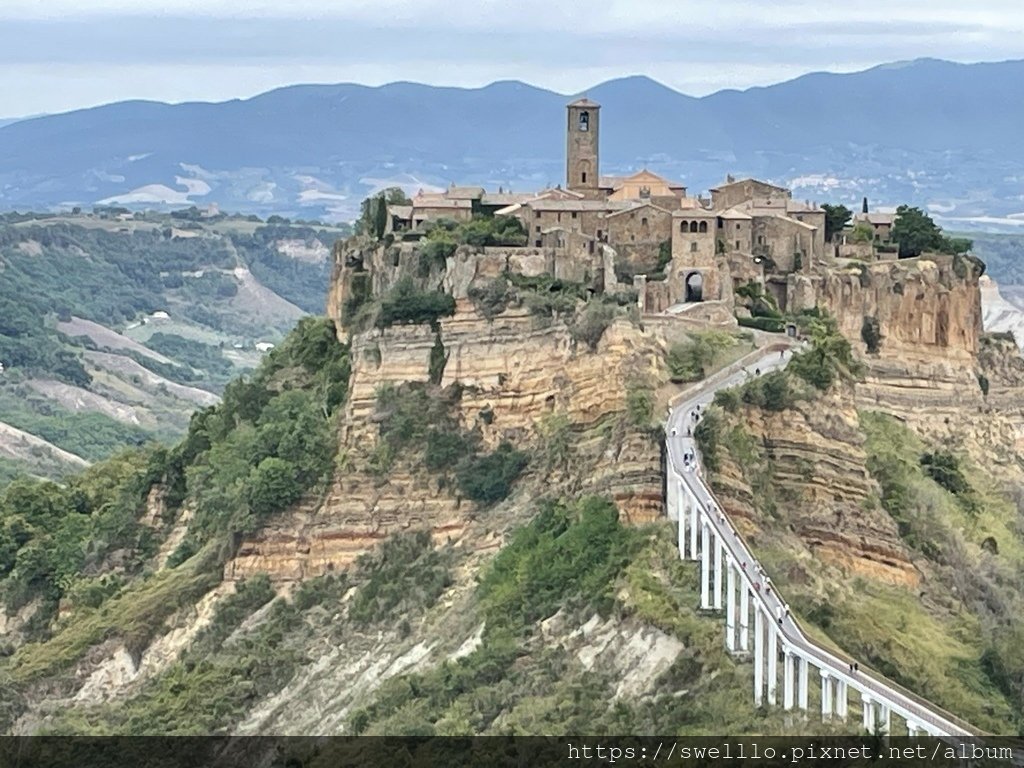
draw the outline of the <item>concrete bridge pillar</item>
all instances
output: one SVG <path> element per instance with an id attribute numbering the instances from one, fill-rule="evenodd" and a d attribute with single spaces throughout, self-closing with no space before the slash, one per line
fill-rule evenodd
<path id="1" fill-rule="evenodd" d="M 791 710 L 794 705 L 794 687 L 795 665 L 796 659 L 793 653 L 787 648 L 784 652 L 784 660 L 783 673 L 784 681 L 783 706 L 785 710 Z"/>
<path id="2" fill-rule="evenodd" d="M 714 595 L 713 606 L 715 610 L 721 610 L 723 601 L 723 562 L 724 546 L 719 534 L 715 532 L 714 537 L 715 541 L 714 546 Z"/>
<path id="3" fill-rule="evenodd" d="M 749 650 L 749 591 L 746 582 L 741 577 L 740 582 L 739 631 L 740 629 L 740 636 L 739 640 L 740 650 L 745 651 Z"/>
<path id="4" fill-rule="evenodd" d="M 869 694 L 862 694 L 862 725 L 864 729 L 869 732 L 873 732 L 875 725 L 875 718 L 874 703 Z"/>
<path id="5" fill-rule="evenodd" d="M 797 704 L 800 709 L 806 712 L 808 708 L 809 663 L 806 658 L 801 657 L 798 663 L 799 667 L 798 684 Z"/>
<path id="6" fill-rule="evenodd" d="M 677 529 L 677 543 L 680 559 L 685 561 L 686 557 L 686 514 L 684 509 L 678 516 Z"/>
<path id="7" fill-rule="evenodd" d="M 699 515 L 698 506 L 695 498 L 693 498 L 688 486 L 684 484 L 683 488 L 686 494 L 690 515 L 690 559 L 696 561 L 700 556 L 698 549 L 698 541 Z"/>
<path id="8" fill-rule="evenodd" d="M 734 562 L 729 558 L 726 565 L 727 572 L 726 587 L 726 647 L 729 652 L 736 652 L 736 567 Z"/>
<path id="9" fill-rule="evenodd" d="M 778 654 L 778 648 L 777 644 L 778 636 L 775 625 L 769 618 L 768 622 L 767 653 L 767 700 L 769 705 L 773 706 L 777 704 L 777 692 L 778 672 L 777 668 Z"/>
<path id="10" fill-rule="evenodd" d="M 847 683 L 843 680 L 837 679 L 835 683 L 835 714 L 840 720 L 845 720 L 848 715 L 848 688 Z"/>
<path id="11" fill-rule="evenodd" d="M 891 711 L 890 707 L 880 701 L 878 704 L 879 711 L 878 716 L 878 721 L 886 734 L 891 734 Z"/>
<path id="12" fill-rule="evenodd" d="M 710 528 L 706 517 L 702 514 L 701 519 L 701 609 L 711 609 L 710 592 L 710 570 L 712 555 L 710 548 Z"/>
<path id="13" fill-rule="evenodd" d="M 668 445 L 666 442 L 666 454 L 669 458 L 670 467 L 667 473 L 665 495 L 666 513 L 669 519 L 675 521 L 679 520 L 680 499 L 678 491 L 679 491 L 676 473 L 671 465 L 671 456 L 668 452 Z"/>
<path id="14" fill-rule="evenodd" d="M 764 616 L 759 606 L 755 605 L 754 610 L 754 705 L 760 707 L 763 702 L 764 680 L 764 660 L 765 656 L 764 639 Z"/>
<path id="15" fill-rule="evenodd" d="M 908 719 L 906 722 L 908 734 L 909 737 L 915 737 L 919 734 L 919 730 L 917 724 L 912 720 Z"/>
<path id="16" fill-rule="evenodd" d="M 827 720 L 831 718 L 832 712 L 833 691 L 832 690 L 832 680 L 830 674 L 824 670 L 820 670 L 821 682 L 821 705 L 822 719 Z"/>

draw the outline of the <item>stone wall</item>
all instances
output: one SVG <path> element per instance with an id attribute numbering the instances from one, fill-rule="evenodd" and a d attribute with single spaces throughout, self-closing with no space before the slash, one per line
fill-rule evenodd
<path id="1" fill-rule="evenodd" d="M 976 357 L 981 326 L 981 307 L 979 285 L 980 269 L 971 260 L 946 256 L 936 256 L 831 269 L 815 275 L 790 275 L 786 305 L 792 312 L 820 305 L 836 316 L 842 331 L 859 350 L 866 350 L 860 331 L 866 317 L 877 319 L 881 332 L 880 357 L 927 363 L 946 361 L 972 365 Z"/>

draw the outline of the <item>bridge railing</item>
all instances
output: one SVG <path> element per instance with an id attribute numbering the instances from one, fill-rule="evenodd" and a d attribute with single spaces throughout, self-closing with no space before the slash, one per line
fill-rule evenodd
<path id="1" fill-rule="evenodd" d="M 780 340 L 754 350 L 731 364 L 687 388 L 670 400 L 670 411 L 696 393 L 728 378 L 749 365 L 763 359 L 766 353 L 794 348 L 795 342 Z M 967 733 L 981 736 L 990 735 L 927 699 L 869 667 L 859 668 L 859 672 L 879 684 L 889 687 L 920 706 L 938 715 Z M 796 616 L 791 614 L 792 620 L 807 642 L 827 657 L 832 657 L 846 664 L 861 663 L 842 651 L 825 648 L 806 631 L 805 626 Z M 755 554 L 754 549 L 727 515 L 726 509 L 712 489 L 708 480 L 701 473 L 697 478 L 726 519 L 736 538 L 751 555 Z"/>
<path id="2" fill-rule="evenodd" d="M 940 716 L 970 734 L 977 735 L 990 735 L 927 699 L 917 694 L 870 667 L 862 667 L 858 671 L 878 683 L 897 691 L 920 706 Z M 823 654 L 837 659 L 845 664 L 861 663 L 843 651 L 826 648 L 806 631 L 804 623 L 791 613 L 791 618 L 807 642 Z M 704 476 L 697 477 L 724 516 L 735 536 L 747 551 L 756 558 L 755 550 L 730 519 L 725 507 L 710 486 L 710 484 Z"/>

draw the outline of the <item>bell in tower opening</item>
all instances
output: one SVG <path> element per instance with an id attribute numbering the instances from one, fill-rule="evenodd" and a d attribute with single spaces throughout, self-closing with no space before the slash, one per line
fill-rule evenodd
<path id="1" fill-rule="evenodd" d="M 569 189 L 582 192 L 589 197 L 597 197 L 599 192 L 599 113 L 600 105 L 586 98 L 582 98 L 570 103 L 567 107 L 567 151 L 566 184 Z"/>

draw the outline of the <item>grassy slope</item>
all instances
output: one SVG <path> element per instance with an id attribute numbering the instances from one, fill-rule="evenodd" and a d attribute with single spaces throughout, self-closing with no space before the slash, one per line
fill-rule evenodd
<path id="1" fill-rule="evenodd" d="M 327 262 L 294 259 L 276 251 L 277 240 L 314 243 L 323 252 L 319 238 L 334 238 L 346 230 L 231 220 L 190 223 L 153 214 L 145 221 L 116 222 L 74 215 L 0 224 L 0 259 L 7 278 L 0 287 L 0 308 L 11 309 L 6 326 L 0 327 L 0 360 L 7 361 L 0 410 L 6 421 L 93 461 L 146 439 L 168 439 L 180 436 L 195 405 L 160 387 L 146 385 L 142 377 L 111 371 L 90 371 L 94 381 L 68 379 L 55 356 L 61 349 L 77 358 L 84 346 L 103 349 L 131 344 L 99 329 L 88 342 L 55 334 L 56 318 L 42 316 L 54 308 L 104 324 L 146 345 L 156 333 L 183 341 L 159 345 L 169 362 L 143 348 L 110 350 L 127 356 L 172 381 L 217 392 L 235 375 L 253 367 L 261 356 L 252 345 L 261 340 L 279 341 L 301 313 L 292 301 L 318 312 L 322 308 Z M 60 396 L 43 397 L 21 383 L 27 378 L 64 380 L 111 399 L 107 414 L 83 412 Z M 0 481 L 22 471 L 55 477 L 53 466 L 30 458 L 5 461 Z M 159 234 L 167 227 L 194 226 L 201 237 L 169 240 Z M 114 412 L 131 405 L 141 417 L 139 424 Z M 170 321 L 139 316 L 160 309 L 172 311 Z M 236 264 L 253 270 L 239 281 L 230 272 Z M 12 364 L 11 359 L 24 359 L 24 365 Z"/>
<path id="2" fill-rule="evenodd" d="M 836 648 L 868 662 L 870 666 L 982 728 L 997 733 L 1016 733 L 1021 711 L 1019 699 L 1009 695 L 990 674 L 984 657 L 990 650 L 995 617 L 979 606 L 984 600 L 956 582 L 956 571 L 991 567 L 978 544 L 991 534 L 999 538 L 1003 569 L 1018 572 L 1021 541 L 1013 526 L 1017 509 L 993 490 L 999 486 L 976 466 L 969 473 L 981 504 L 975 516 L 966 514 L 963 503 L 923 473 L 918 458 L 929 448 L 902 424 L 881 414 L 863 413 L 861 417 L 869 468 L 883 486 L 882 505 L 895 493 L 902 494 L 912 524 L 904 535 L 925 575 L 920 589 L 911 589 L 851 575 L 817 560 L 805 543 L 789 530 L 788 513 L 801 500 L 787 495 L 775 474 L 778 466 L 767 452 L 748 438 L 735 418 L 726 418 L 730 433 L 721 443 L 754 488 L 762 532 L 751 541 L 760 558 L 811 633 Z M 1001 591 L 1009 585 L 975 584 L 977 590 Z M 927 555 L 910 542 L 926 542 Z"/>

